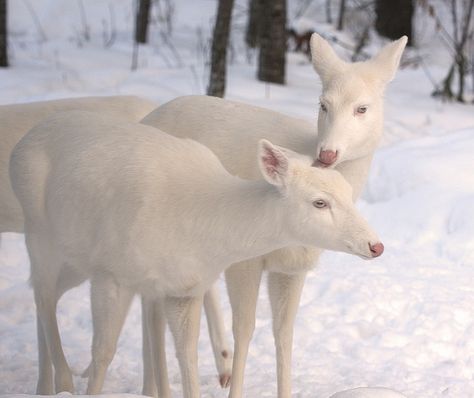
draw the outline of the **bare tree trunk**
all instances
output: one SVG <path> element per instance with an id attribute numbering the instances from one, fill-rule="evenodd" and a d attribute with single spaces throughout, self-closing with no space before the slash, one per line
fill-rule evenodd
<path id="1" fill-rule="evenodd" d="M 450 0 L 451 12 L 452 35 L 446 28 L 435 7 L 429 4 L 420 3 L 432 18 L 434 18 L 439 29 L 453 54 L 453 60 L 446 76 L 442 81 L 440 85 L 436 87 L 432 95 L 436 96 L 449 100 L 455 99 L 459 102 L 465 102 L 464 95 L 466 75 L 470 67 L 474 77 L 474 69 L 471 64 L 469 64 L 467 52 L 469 47 L 474 48 L 474 33 L 471 26 L 474 21 L 473 17 L 474 9 L 474 0 L 464 0 L 459 2 L 455 0 Z M 458 93 L 455 95 L 452 89 L 452 84 L 456 77 L 458 82 Z"/>
<path id="2" fill-rule="evenodd" d="M 0 0 L 0 67 L 9 67 L 8 57 L 8 53 L 7 28 L 7 0 Z"/>
<path id="3" fill-rule="evenodd" d="M 223 97 L 225 93 L 226 77 L 226 66 L 227 50 L 230 33 L 232 11 L 234 0 L 219 0 L 217 13 L 213 36 L 211 60 L 211 69 L 209 86 L 207 92 L 208 95 L 219 97 Z"/>
<path id="4" fill-rule="evenodd" d="M 258 79 L 262 81 L 283 84 L 285 83 L 286 51 L 286 13 L 287 9 L 286 4 L 286 0 L 263 0 L 263 7 L 262 24 L 260 38 L 260 47 L 258 73 Z"/>
<path id="5" fill-rule="evenodd" d="M 332 24 L 332 20 L 331 5 L 331 0 L 326 0 L 325 3 L 326 17 L 326 21 L 328 24 Z"/>
<path id="6" fill-rule="evenodd" d="M 459 87 L 458 94 L 456 99 L 460 102 L 464 102 L 464 89 L 467 61 L 465 51 L 466 53 L 466 46 L 469 36 L 470 27 L 474 5 L 474 0 L 470 0 L 469 3 L 465 2 L 465 18 L 461 27 L 462 30 L 459 45 L 455 47 L 457 52 L 456 57 L 456 61 L 458 69 L 459 77 Z"/>
<path id="7" fill-rule="evenodd" d="M 249 0 L 249 5 L 248 14 L 249 14 L 247 26 L 245 39 L 247 46 L 251 48 L 255 48 L 258 46 L 259 38 L 259 29 L 261 25 L 261 16 L 263 5 L 261 0 Z"/>
<path id="8" fill-rule="evenodd" d="M 440 97 L 444 99 L 451 99 L 455 96 L 454 95 L 451 88 L 452 82 L 454 76 L 455 68 L 455 63 L 453 63 L 450 68 L 447 75 L 443 80 L 441 84 L 441 88 L 435 90 L 432 94 L 432 96 L 436 97 Z"/>
<path id="9" fill-rule="evenodd" d="M 78 4 L 79 6 L 81 16 L 81 20 L 83 27 L 83 32 L 82 32 L 84 40 L 88 42 L 90 41 L 90 28 L 87 22 L 87 19 L 85 10 L 84 5 L 82 0 L 79 0 Z"/>
<path id="10" fill-rule="evenodd" d="M 378 33 L 383 36 L 394 40 L 399 38 L 404 35 L 408 35 L 408 44 L 409 46 L 413 45 L 412 22 L 414 10 L 413 0 L 376 0 L 375 5 L 376 18 L 375 27 Z"/>
<path id="11" fill-rule="evenodd" d="M 338 23 L 337 30 L 341 31 L 343 30 L 344 22 L 344 18 L 346 6 L 346 1 L 344 0 L 340 0 L 340 6 L 338 19 Z"/>
<path id="12" fill-rule="evenodd" d="M 151 6 L 151 0 L 139 0 L 138 12 L 136 16 L 135 35 L 135 41 L 138 43 L 148 43 L 148 31 L 149 17 Z"/>
<path id="13" fill-rule="evenodd" d="M 459 76 L 458 83 L 459 84 L 458 89 L 458 93 L 456 98 L 458 102 L 464 102 L 464 89 L 465 79 L 466 65 L 466 61 L 465 57 L 463 53 L 461 53 L 457 58 L 456 62 Z"/>
<path id="14" fill-rule="evenodd" d="M 353 54 L 351 58 L 352 61 L 355 62 L 359 60 L 359 57 L 363 49 L 366 45 L 369 39 L 369 33 L 371 27 L 369 23 L 368 25 L 364 27 L 363 31 L 362 31 L 355 48 Z"/>

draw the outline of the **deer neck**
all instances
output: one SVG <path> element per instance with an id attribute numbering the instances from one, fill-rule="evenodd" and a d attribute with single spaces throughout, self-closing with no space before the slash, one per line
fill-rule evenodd
<path id="1" fill-rule="evenodd" d="M 361 193 L 367 180 L 370 169 L 371 164 L 373 157 L 373 152 L 372 154 L 359 158 L 353 160 L 349 160 L 341 163 L 336 166 L 336 170 L 340 172 L 353 188 L 353 201 L 357 200 Z"/>
<path id="2" fill-rule="evenodd" d="M 206 241 L 212 245 L 207 252 L 211 254 L 212 260 L 219 266 L 224 266 L 251 258 L 259 256 L 292 243 L 284 227 L 284 215 L 282 211 L 282 196 L 274 186 L 262 181 L 248 181 L 236 179 L 237 183 L 230 184 L 219 191 L 219 193 L 207 203 L 209 212 L 200 219 L 206 224 L 207 237 Z"/>

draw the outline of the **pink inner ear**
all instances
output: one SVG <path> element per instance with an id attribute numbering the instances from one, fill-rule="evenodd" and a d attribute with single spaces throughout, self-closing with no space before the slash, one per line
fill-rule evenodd
<path id="1" fill-rule="evenodd" d="M 264 161 L 267 165 L 276 167 L 279 165 L 279 161 L 278 159 L 273 152 L 267 150 L 265 155 L 263 158 Z"/>
<path id="2" fill-rule="evenodd" d="M 268 174 L 273 175 L 277 173 L 277 168 L 280 164 L 278 159 L 273 152 L 268 149 L 265 149 L 265 154 L 262 158 L 266 170 Z"/>

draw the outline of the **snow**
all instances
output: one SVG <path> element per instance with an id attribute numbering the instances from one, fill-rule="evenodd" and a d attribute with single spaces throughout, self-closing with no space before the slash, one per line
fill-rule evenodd
<path id="1" fill-rule="evenodd" d="M 395 391 L 383 388 L 358 388 L 344 391 L 337 393 L 329 398 L 404 398 L 405 396 Z"/>
<path id="2" fill-rule="evenodd" d="M 95 397 L 100 398 L 141 398 L 144 396 L 132 394 L 101 394 L 99 395 L 95 395 Z M 69 393 L 65 392 L 58 393 L 60 394 L 50 396 L 44 395 L 41 397 L 69 398 L 73 396 L 73 395 Z M 30 397 L 30 395 L 24 394 L 12 394 L 7 396 L 10 398 L 26 398 Z M 84 395 L 74 395 L 74 397 L 81 398 L 89 397 L 90 396 Z"/>
<path id="3" fill-rule="evenodd" d="M 430 98 L 431 84 L 421 69 L 406 69 L 399 72 L 386 93 L 386 128 L 382 146 L 375 157 L 369 181 L 358 205 L 382 238 L 386 251 L 380 259 L 368 262 L 342 254 L 325 252 L 318 267 L 308 275 L 295 328 L 293 364 L 293 391 L 295 397 L 328 397 L 338 391 L 370 386 L 382 386 L 390 390 L 361 389 L 338 394 L 332 398 L 390 398 L 399 391 L 409 398 L 474 397 L 474 159 L 474 114 L 472 105 L 442 103 Z M 82 26 L 76 2 L 61 0 L 38 0 L 29 2 L 36 10 L 47 40 L 41 41 L 25 2 L 9 1 L 12 69 L 0 70 L 0 104 L 75 96 L 119 94 L 137 94 L 163 103 L 179 95 L 205 93 L 208 69 L 204 62 L 216 1 L 175 1 L 175 24 L 172 39 L 179 57 L 160 38 L 156 23 L 152 29 L 152 45 L 141 47 L 138 71 L 130 72 L 131 57 L 132 1 L 83 0 L 92 37 L 90 43 L 80 39 Z M 37 374 L 35 310 L 31 290 L 28 285 L 29 268 L 22 235 L 4 233 L 0 253 L 0 393 L 11 397 L 34 393 Z M 236 11 L 233 31 L 235 54 L 228 75 L 227 98 L 267 107 L 315 122 L 320 84 L 306 57 L 289 53 L 287 86 L 266 85 L 255 80 L 255 53 L 248 64 L 238 36 L 245 19 Z M 87 284 L 68 293 L 59 301 L 58 316 L 66 355 L 76 375 L 74 382 L 78 393 L 84 393 L 86 381 L 80 377 L 90 358 L 91 327 Z M 256 327 L 246 368 L 245 396 L 276 397 L 276 379 L 270 308 L 264 285 L 261 290 Z M 119 342 L 117 354 L 109 369 L 104 389 L 105 394 L 139 393 L 142 373 L 140 315 L 139 302 L 134 302 Z M 206 327 L 203 321 L 199 350 L 202 392 L 204 397 L 226 397 L 227 392 L 219 389 Z M 424 34 L 427 47 L 434 51 L 429 61 L 430 72 L 438 79 L 444 75 L 447 59 L 435 34 Z M 168 335 L 169 369 L 174 396 L 181 396 L 180 376 L 171 339 Z M 103 45 L 104 23 L 110 24 L 109 4 L 113 7 L 117 29 L 117 41 L 108 49 Z M 230 310 L 221 277 L 220 284 L 227 322 L 230 331 Z M 237 10 L 245 9 L 246 1 L 237 1 Z"/>

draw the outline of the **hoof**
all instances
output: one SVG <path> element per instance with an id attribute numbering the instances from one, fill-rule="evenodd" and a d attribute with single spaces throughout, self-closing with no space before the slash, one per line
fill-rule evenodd
<path id="1" fill-rule="evenodd" d="M 227 388 L 230 386 L 231 376 L 230 374 L 223 374 L 219 376 L 219 381 L 222 388 Z"/>

